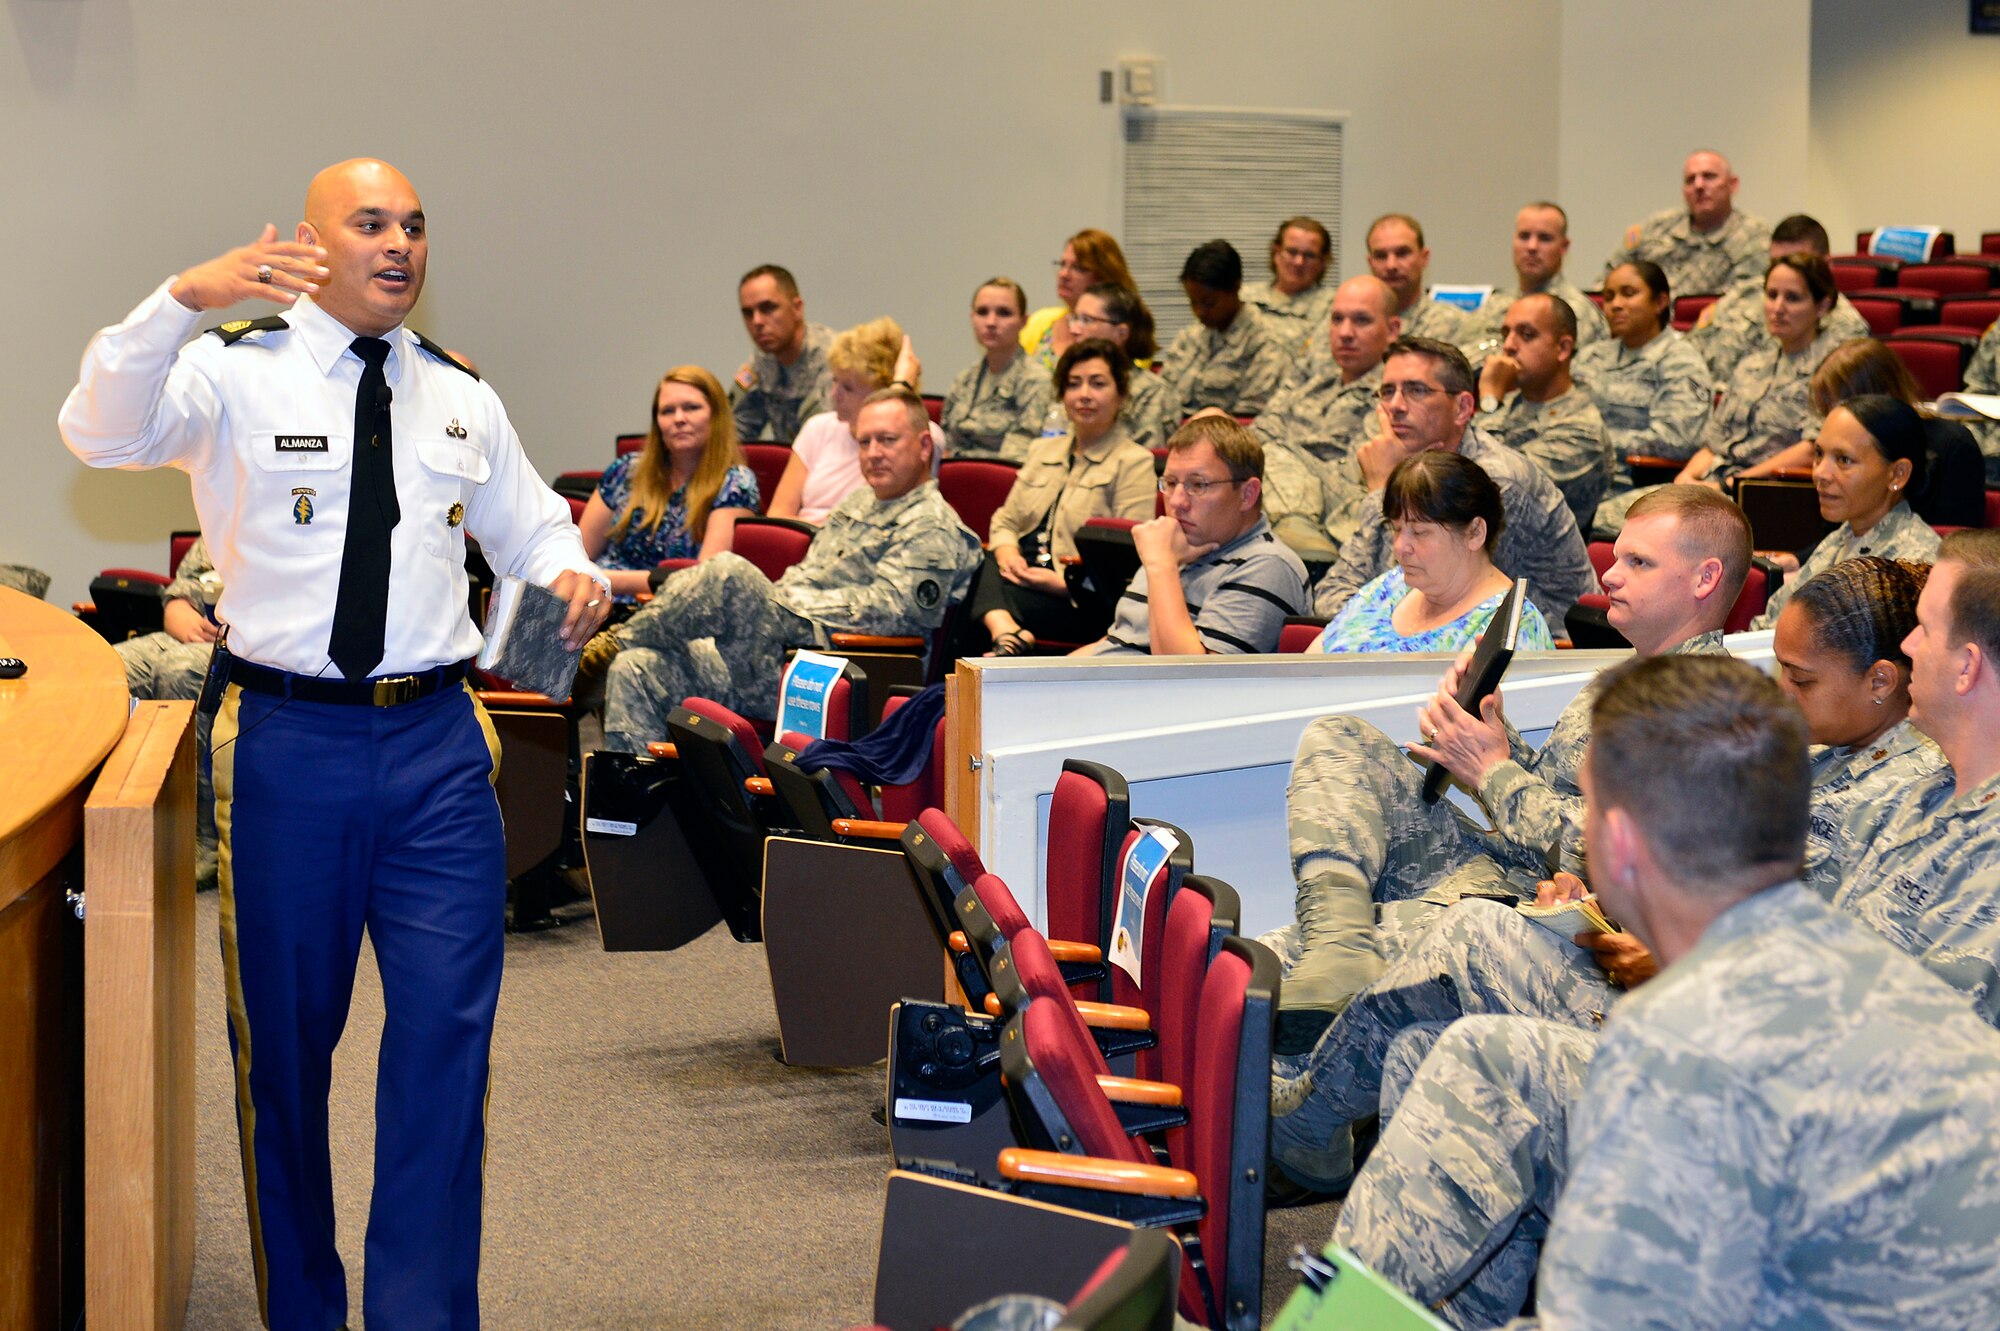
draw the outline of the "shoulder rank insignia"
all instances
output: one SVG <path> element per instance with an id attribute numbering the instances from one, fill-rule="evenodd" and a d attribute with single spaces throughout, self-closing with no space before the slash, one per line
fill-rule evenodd
<path id="1" fill-rule="evenodd" d="M 463 361 L 415 330 L 409 330 L 421 349 L 447 364 L 462 371 L 476 380 L 480 380 L 480 375 Z"/>
<path id="2" fill-rule="evenodd" d="M 251 333 L 286 329 L 290 326 L 284 316 L 271 315 L 255 319 L 229 321 L 207 331 L 219 337 L 223 345 L 232 345 Z"/>

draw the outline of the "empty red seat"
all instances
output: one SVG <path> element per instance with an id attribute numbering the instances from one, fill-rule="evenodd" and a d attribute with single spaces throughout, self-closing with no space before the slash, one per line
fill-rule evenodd
<path id="1" fill-rule="evenodd" d="M 742 444 L 745 461 L 755 475 L 759 492 L 759 513 L 767 513 L 779 483 L 792 455 L 790 447 L 783 444 L 753 442 Z"/>
<path id="2" fill-rule="evenodd" d="M 731 550 L 754 565 L 774 582 L 789 568 L 803 559 L 818 529 L 810 524 L 794 519 L 757 517 L 738 519 L 733 528 Z"/>
<path id="3" fill-rule="evenodd" d="M 1692 329 L 1702 314 L 1718 297 L 1713 294 L 1690 294 L 1676 297 L 1673 302 L 1671 323 L 1674 328 L 1683 332 Z"/>
<path id="4" fill-rule="evenodd" d="M 1896 260 L 1864 255 L 1838 256 L 1830 260 L 1830 267 L 1838 289 L 1847 293 L 1874 288 L 1886 288 L 1898 285 L 1898 270 L 1903 266 Z"/>
<path id="5" fill-rule="evenodd" d="M 624 455 L 638 452 L 642 450 L 648 438 L 647 433 L 628 433 L 616 436 L 615 443 L 615 451 L 617 455 Z"/>
<path id="6" fill-rule="evenodd" d="M 1984 254 L 2000 255 L 2000 231 L 1986 231 L 1981 233 L 1980 242 L 1980 252 Z"/>
<path id="7" fill-rule="evenodd" d="M 1963 390 L 1964 372 L 1978 343 L 1978 336 L 1968 331 L 1940 328 L 1902 329 L 1886 339 L 1887 345 L 1899 355 L 1918 382 L 1927 399 L 1933 399 L 1943 393 Z"/>
<path id="8" fill-rule="evenodd" d="M 1938 300 L 1939 325 L 1949 328 L 1960 328 L 1982 333 L 2000 317 L 2000 292 L 1983 292 L 1946 295 Z"/>
<path id="9" fill-rule="evenodd" d="M 1314 616 L 1289 616 L 1281 627 L 1278 651 L 1282 654 L 1298 654 L 1306 652 L 1317 639 L 1327 623 L 1326 618 Z"/>
<path id="10" fill-rule="evenodd" d="M 1935 238 L 1925 260 L 1935 262 L 1952 256 L 1955 252 L 1955 234 L 1948 230 L 1941 230 Z M 1857 232 L 1857 251 L 1865 256 L 1869 251 L 1875 235 L 1873 230 Z"/>
<path id="11" fill-rule="evenodd" d="M 1898 274 L 1897 288 L 1929 291 L 1935 294 L 1972 293 L 1992 289 L 1991 273 L 1983 266 L 1944 262 L 1905 265 Z"/>
<path id="12" fill-rule="evenodd" d="M 1877 290 L 1847 292 L 1849 301 L 1867 323 L 1873 337 L 1884 338 L 1902 325 L 1904 305 L 1891 297 L 1891 293 Z"/>
<path id="13" fill-rule="evenodd" d="M 942 497 L 985 544 L 989 538 L 991 518 L 1004 503 L 1019 474 L 1019 465 L 994 459 L 972 458 L 947 458 L 939 466 L 938 483 Z"/>

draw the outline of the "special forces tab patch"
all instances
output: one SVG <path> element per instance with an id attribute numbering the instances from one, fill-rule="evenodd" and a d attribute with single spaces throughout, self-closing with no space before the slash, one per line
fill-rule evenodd
<path id="1" fill-rule="evenodd" d="M 448 528 L 457 528 L 463 522 L 465 510 L 462 502 L 454 501 L 448 508 L 445 520 Z"/>
<path id="2" fill-rule="evenodd" d="M 917 604 L 921 607 L 927 609 L 935 608 L 942 600 L 942 589 L 940 583 L 934 579 L 926 578 L 917 585 L 914 594 Z"/>
<path id="3" fill-rule="evenodd" d="M 316 490 L 308 487 L 299 487 L 291 491 L 294 501 L 292 508 L 293 519 L 296 525 L 309 525 L 313 522 L 314 512 L 313 499 L 316 495 Z"/>

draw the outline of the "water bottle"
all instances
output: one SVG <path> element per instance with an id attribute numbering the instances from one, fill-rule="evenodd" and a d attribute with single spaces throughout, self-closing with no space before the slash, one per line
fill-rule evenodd
<path id="1" fill-rule="evenodd" d="M 1041 438 L 1063 437 L 1070 433 L 1070 422 L 1060 401 L 1051 403 L 1045 415 L 1041 431 Z"/>

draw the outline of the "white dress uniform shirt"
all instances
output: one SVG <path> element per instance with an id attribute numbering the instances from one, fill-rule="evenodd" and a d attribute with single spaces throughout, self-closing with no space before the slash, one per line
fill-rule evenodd
<path id="1" fill-rule="evenodd" d="M 304 296 L 282 314 L 289 327 L 248 332 L 232 345 L 213 335 L 186 342 L 203 317 L 172 298 L 169 279 L 119 324 L 93 337 L 58 421 L 68 447 L 89 465 L 137 469 L 172 465 L 189 473 L 199 521 L 225 588 L 216 616 L 231 627 L 230 648 L 236 656 L 294 673 L 340 678 L 326 654 L 340 574 L 349 501 L 356 395 L 363 364 L 349 349 L 355 335 Z M 494 570 L 545 586 L 570 569 L 607 583 L 586 555 L 566 503 L 536 476 L 497 396 L 484 382 L 421 349 L 414 334 L 401 326 L 386 334 L 400 520 L 392 533 L 389 611 L 381 676 L 423 670 L 473 656 L 483 640 L 466 613 L 465 533 L 472 529 Z"/>

